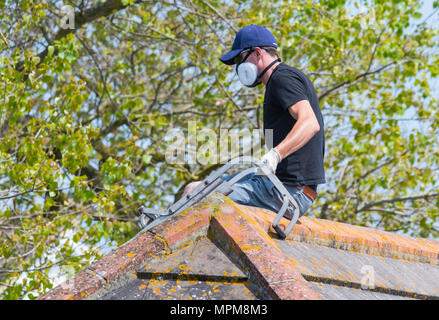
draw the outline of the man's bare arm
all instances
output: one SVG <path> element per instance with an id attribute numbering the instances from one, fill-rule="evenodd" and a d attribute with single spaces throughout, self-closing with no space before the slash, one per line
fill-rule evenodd
<path id="1" fill-rule="evenodd" d="M 320 129 L 318 121 L 308 100 L 302 100 L 287 108 L 292 117 L 297 120 L 297 121 L 293 128 L 281 143 L 274 148 L 278 151 L 282 159 L 296 151 L 306 144 Z"/>

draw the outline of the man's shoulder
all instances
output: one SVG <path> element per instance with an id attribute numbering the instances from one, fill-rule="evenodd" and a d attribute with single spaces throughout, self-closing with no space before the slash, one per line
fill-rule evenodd
<path id="1" fill-rule="evenodd" d="M 295 67 L 287 65 L 286 63 L 282 63 L 278 66 L 278 70 L 274 73 L 273 78 L 274 82 L 285 79 L 286 78 L 296 79 L 300 79 L 307 76 L 302 72 L 302 71 Z"/>

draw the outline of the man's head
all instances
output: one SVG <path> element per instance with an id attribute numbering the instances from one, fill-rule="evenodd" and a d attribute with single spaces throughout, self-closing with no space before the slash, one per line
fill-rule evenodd
<path id="1" fill-rule="evenodd" d="M 277 44 L 276 40 L 269 30 L 263 27 L 254 25 L 250 25 L 241 29 L 236 35 L 233 43 L 232 50 L 227 53 L 220 58 L 220 61 L 228 65 L 236 64 L 236 71 L 242 83 L 247 86 L 253 87 L 260 83 L 263 76 L 270 67 L 277 62 L 280 61 L 277 51 Z"/>
<path id="2" fill-rule="evenodd" d="M 235 64 L 234 58 L 240 55 L 244 50 L 256 47 L 277 48 L 277 43 L 275 38 L 268 29 L 264 27 L 251 24 L 247 26 L 242 28 L 236 35 L 232 46 L 232 50 L 223 55 L 219 60 L 228 65 L 231 65 Z"/>

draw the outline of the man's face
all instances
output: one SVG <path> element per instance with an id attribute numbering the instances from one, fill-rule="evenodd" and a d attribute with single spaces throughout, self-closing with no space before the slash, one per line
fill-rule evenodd
<path id="1" fill-rule="evenodd" d="M 240 54 L 235 57 L 234 61 L 236 74 L 238 75 L 242 84 L 249 87 L 253 87 L 265 81 L 268 78 L 265 75 L 268 69 L 281 59 L 278 58 L 276 59 L 271 56 L 265 48 L 255 47 L 242 50 Z M 261 79 L 265 76 L 265 80 Z M 251 79 L 256 78 L 253 80 Z"/>
<path id="2" fill-rule="evenodd" d="M 251 49 L 246 49 L 244 50 L 238 55 L 234 58 L 234 64 L 236 64 L 236 65 L 241 63 L 244 62 L 244 58 L 246 62 L 250 56 L 249 56 L 247 57 L 247 55 L 252 55 L 254 49 L 250 48 Z M 246 56 L 247 58 L 246 60 Z"/>
<path id="3" fill-rule="evenodd" d="M 245 61 L 246 62 L 250 62 L 254 64 L 258 67 L 258 71 L 259 70 L 261 66 L 259 64 L 261 63 L 261 59 L 259 59 L 262 50 L 261 49 L 256 47 L 257 48 L 251 48 L 243 50 L 239 55 L 235 57 L 234 61 L 235 65 L 237 65 Z M 257 52 L 258 53 L 260 54 L 258 56 Z"/>

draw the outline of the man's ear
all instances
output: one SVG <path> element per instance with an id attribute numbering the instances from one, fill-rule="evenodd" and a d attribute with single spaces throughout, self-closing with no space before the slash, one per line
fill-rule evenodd
<path id="1" fill-rule="evenodd" d="M 262 49 L 258 47 L 255 47 L 255 51 L 258 57 L 259 55 L 259 57 L 262 56 Z"/>

